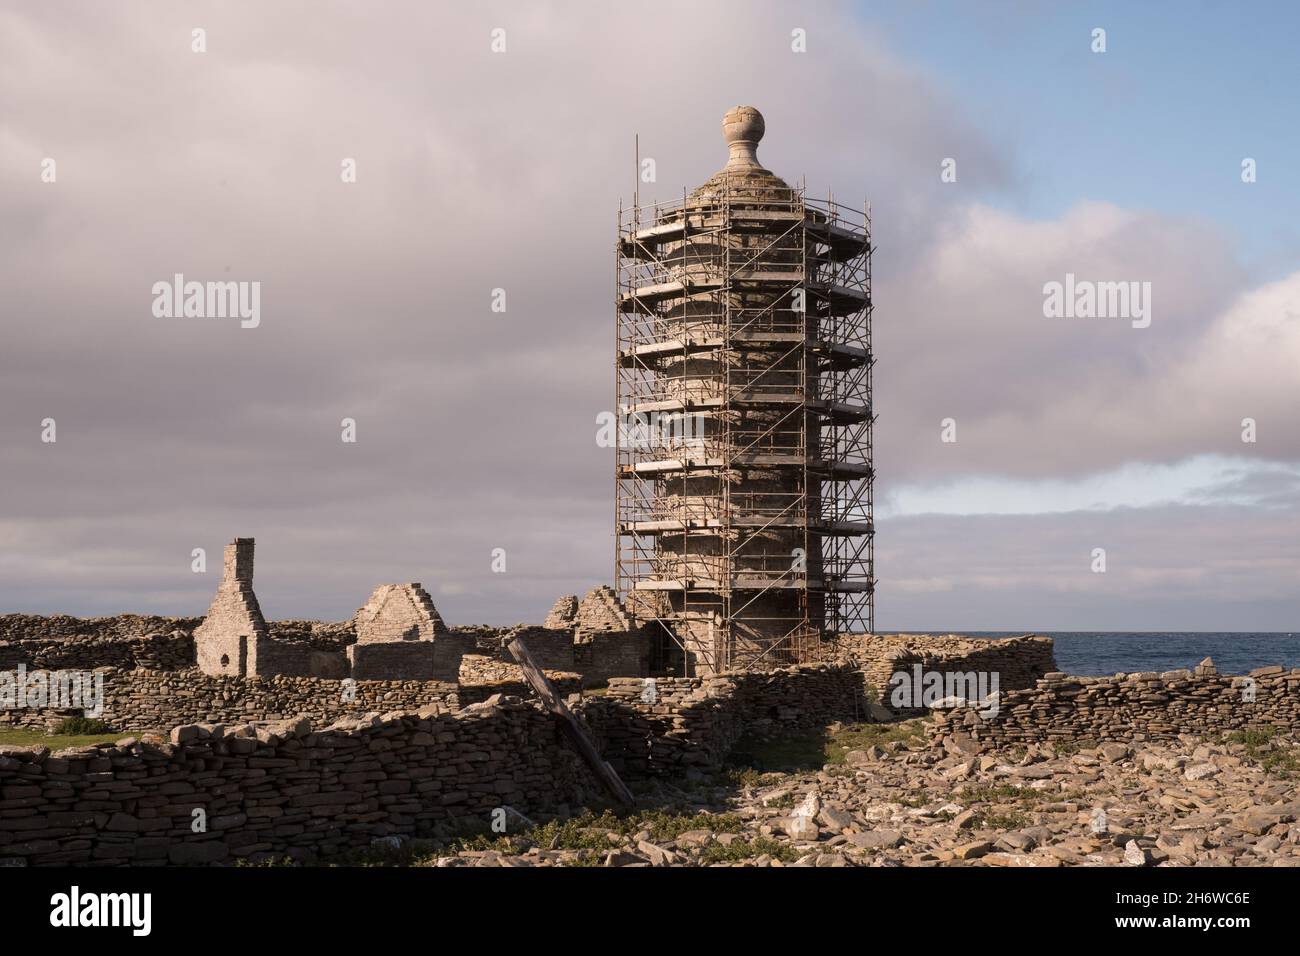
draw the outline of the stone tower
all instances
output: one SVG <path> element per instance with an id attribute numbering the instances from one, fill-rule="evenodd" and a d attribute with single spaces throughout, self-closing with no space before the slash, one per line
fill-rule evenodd
<path id="1" fill-rule="evenodd" d="M 872 463 L 869 212 L 810 198 L 761 165 L 756 152 L 766 124 L 756 108 L 741 106 L 727 112 L 722 126 L 730 157 L 721 170 L 679 202 L 634 206 L 620 215 L 617 373 L 620 426 L 616 470 L 617 588 L 633 615 L 660 623 L 683 649 L 688 671 L 697 674 L 783 665 L 819 654 L 821 641 L 839 632 L 872 628 Z"/>

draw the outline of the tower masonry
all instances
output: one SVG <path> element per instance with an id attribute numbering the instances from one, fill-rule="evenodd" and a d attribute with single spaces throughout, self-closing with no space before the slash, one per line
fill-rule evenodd
<path id="1" fill-rule="evenodd" d="M 681 646 L 688 673 L 701 674 L 779 666 L 820 655 L 822 643 L 838 633 L 873 629 L 871 251 L 869 211 L 811 198 L 761 165 L 756 152 L 766 126 L 758 110 L 743 105 L 727 112 L 722 129 L 730 153 L 725 167 L 678 202 L 635 204 L 620 214 L 616 256 L 618 277 L 616 370 L 619 428 L 616 470 L 616 588 L 632 615 L 658 624 Z"/>

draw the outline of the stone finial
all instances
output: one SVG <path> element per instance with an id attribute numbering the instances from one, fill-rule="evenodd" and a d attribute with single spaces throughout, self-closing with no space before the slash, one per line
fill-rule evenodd
<path id="1" fill-rule="evenodd" d="M 737 106 L 727 112 L 722 125 L 724 137 L 729 146 L 730 156 L 727 164 L 727 168 L 762 168 L 756 156 L 756 148 L 765 133 L 765 122 L 763 116 L 756 108 L 749 106 Z"/>

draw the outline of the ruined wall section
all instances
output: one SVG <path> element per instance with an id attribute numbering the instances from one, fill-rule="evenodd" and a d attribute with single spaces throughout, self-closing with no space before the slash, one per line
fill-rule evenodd
<path id="1" fill-rule="evenodd" d="M 937 710 L 933 733 L 937 740 L 960 733 L 978 742 L 998 746 L 1048 741 L 1136 741 L 1170 739 L 1182 734 L 1213 735 L 1269 727 L 1283 733 L 1300 734 L 1300 668 L 1288 671 L 1280 666 L 1259 668 L 1241 676 L 1220 675 L 1209 658 L 1195 669 L 1088 677 L 1049 672 L 1032 687 L 1001 694 L 996 714 L 982 715 L 977 707 Z"/>
<path id="2" fill-rule="evenodd" d="M 575 668 L 585 675 L 588 684 L 598 684 L 620 676 L 644 676 L 649 673 L 651 652 L 650 630 L 646 627 L 634 624 L 613 589 L 608 586 L 599 586 L 591 590 L 575 608 L 573 616 Z"/>
<path id="3" fill-rule="evenodd" d="M 384 680 L 343 681 L 302 677 L 275 676 L 261 678 L 206 675 L 196 669 L 167 672 L 102 668 L 104 695 L 102 719 L 118 731 L 166 730 L 181 723 L 207 722 L 220 723 L 264 722 L 305 717 L 320 722 L 369 713 L 416 709 L 436 704 L 452 710 L 460 706 L 458 686 L 453 682 Z M 84 716 L 82 709 L 26 708 L 0 709 L 0 726 L 52 727 L 66 717 Z"/>
<path id="4" fill-rule="evenodd" d="M 172 669 L 192 666 L 194 659 L 193 631 L 203 619 L 130 615 L 92 618 L 79 618 L 62 615 L 45 616 L 10 614 L 0 616 L 0 669 L 9 669 L 24 663 L 28 668 L 82 670 L 108 665 L 127 668 L 139 666 L 157 669 Z"/>
<path id="5" fill-rule="evenodd" d="M 715 770 L 741 737 L 771 738 L 822 727 L 835 720 L 862 721 L 869 719 L 862 672 L 850 664 L 811 664 L 793 666 L 774 671 L 681 678 L 617 678 L 610 680 L 606 695 L 583 698 L 578 709 L 600 742 L 604 756 L 619 772 L 632 777 L 676 775 L 688 769 Z"/>
<path id="6" fill-rule="evenodd" d="M 128 614 L 89 618 L 55 615 L 0 614 L 0 669 L 10 669 L 21 663 L 30 669 L 67 670 L 88 670 L 103 666 L 160 670 L 179 670 L 195 666 L 196 656 L 193 633 L 205 620 L 201 617 L 171 617 Z M 356 641 L 351 622 L 323 622 L 291 620 L 266 622 L 272 642 L 308 647 L 304 659 L 310 651 L 332 653 L 345 665 L 345 647 Z"/>
<path id="7" fill-rule="evenodd" d="M 474 638 L 469 635 L 451 632 L 440 617 L 427 591 L 417 583 L 380 585 L 356 614 L 353 622 L 357 640 L 346 651 L 351 675 L 358 679 L 394 678 L 408 680 L 457 680 L 461 657 L 475 649 Z"/>
<path id="8" fill-rule="evenodd" d="M 1053 641 L 1048 637 L 1033 635 L 1001 639 L 975 639 L 953 635 L 943 637 L 908 634 L 891 635 L 842 635 L 836 642 L 826 644 L 826 653 L 831 659 L 850 662 L 860 668 L 878 703 L 893 710 L 890 700 L 891 680 L 899 672 L 911 674 L 918 663 L 926 671 L 946 673 L 997 673 L 1000 692 L 1032 687 L 1039 678 L 1056 669 Z"/>
<path id="9" fill-rule="evenodd" d="M 579 604 L 579 598 L 575 595 L 564 595 L 557 600 L 545 619 L 542 626 L 548 629 L 572 629 L 575 625 L 575 621 Z"/>

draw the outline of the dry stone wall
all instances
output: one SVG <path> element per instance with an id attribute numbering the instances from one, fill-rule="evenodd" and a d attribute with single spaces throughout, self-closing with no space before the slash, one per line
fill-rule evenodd
<path id="1" fill-rule="evenodd" d="M 79 618 L 62 615 L 45 616 L 9 614 L 0 616 L 0 670 L 25 663 L 29 668 L 83 670 L 100 666 L 133 667 L 137 666 L 166 669 L 192 666 L 194 660 L 193 630 L 203 619 L 129 615 L 93 618 Z"/>
<path id="2" fill-rule="evenodd" d="M 315 732 L 309 720 L 296 720 L 279 727 L 177 726 L 167 743 L 132 740 L 51 754 L 46 748 L 0 748 L 0 796 L 6 811 L 0 822 L 0 863 L 38 865 L 197 864 L 327 856 L 391 835 L 417 835 L 450 818 L 487 818 L 493 809 L 507 804 L 526 814 L 543 812 L 565 801 L 586 799 L 595 787 L 579 758 L 560 741 L 553 718 L 522 702 L 503 700 L 448 714 L 431 707 L 416 713 L 345 721 Z M 193 833 L 196 809 L 204 812 L 207 832 Z"/>
<path id="3" fill-rule="evenodd" d="M 460 672 L 459 697 L 462 706 L 483 701 L 496 694 L 529 698 L 535 696 L 523 675 L 520 667 L 485 655 L 467 654 L 462 659 Z M 581 674 L 550 670 L 544 670 L 545 675 L 561 697 L 580 692 L 583 681 Z"/>
<path id="4" fill-rule="evenodd" d="M 588 685 L 603 683 L 617 677 L 633 677 L 644 676 L 649 673 L 650 641 L 647 633 L 640 628 L 629 632 L 612 631 L 588 634 L 586 639 L 574 644 L 574 670 L 584 675 Z"/>
<path id="5" fill-rule="evenodd" d="M 1001 639 L 973 639 L 951 635 L 947 637 L 898 634 L 894 635 L 842 635 L 835 643 L 827 645 L 827 654 L 834 659 L 851 662 L 862 669 L 867 683 L 881 705 L 894 711 L 889 701 L 891 680 L 898 672 L 911 673 L 918 663 L 923 670 L 947 673 L 966 672 L 998 673 L 999 691 L 1032 687 L 1039 678 L 1056 670 L 1053 643 L 1049 637 L 1033 635 Z"/>
<path id="6" fill-rule="evenodd" d="M 316 650 L 342 654 L 349 645 L 356 642 L 357 638 L 352 621 L 330 622 L 300 620 L 267 621 L 271 639 L 279 641 L 306 644 Z"/>
<path id="7" fill-rule="evenodd" d="M 799 730 L 822 727 L 834 720 L 866 720 L 866 703 L 862 673 L 851 664 L 809 664 L 763 673 L 726 674 L 707 677 L 643 679 L 612 678 L 605 696 L 583 698 L 578 708 L 602 745 L 604 756 L 620 772 L 632 776 L 677 775 L 685 770 L 715 768 L 743 734 L 772 738 Z"/>
<path id="8" fill-rule="evenodd" d="M 196 660 L 193 632 L 204 620 L 200 617 L 165 617 L 128 614 L 94 618 L 9 614 L 0 616 L 0 670 L 26 664 L 29 669 L 87 670 L 103 666 L 123 668 L 141 667 L 153 670 L 176 670 L 194 667 Z M 331 654 L 346 667 L 344 649 L 356 639 L 350 622 L 288 621 L 267 622 L 273 661 L 312 675 L 311 653 Z M 283 655 L 276 654 L 280 646 L 286 649 Z"/>
<path id="9" fill-rule="evenodd" d="M 1213 735 L 1251 728 L 1269 727 L 1293 734 L 1300 733 L 1300 669 L 1288 671 L 1279 666 L 1261 668 L 1241 676 L 1220 675 L 1208 659 L 1194 670 L 1125 674 L 1103 677 L 1077 677 L 1058 672 L 1047 673 L 1034 687 L 1001 694 L 996 714 L 980 715 L 987 707 L 966 707 L 938 711 L 933 733 L 937 740 L 956 733 L 996 746 L 1045 741 L 1135 741 L 1173 738 L 1181 734 Z"/>
<path id="10" fill-rule="evenodd" d="M 249 676 L 278 676 L 340 678 L 349 676 L 350 671 L 348 657 L 344 651 L 320 649 L 316 644 L 296 639 L 282 640 L 272 636 L 258 644 L 257 673 Z"/>
<path id="11" fill-rule="evenodd" d="M 103 668 L 104 706 L 100 718 L 119 731 L 166 730 L 178 724 L 200 722 L 229 723 L 261 722 L 304 717 L 320 722 L 367 713 L 414 709 L 435 704 L 454 710 L 460 703 L 456 683 L 429 681 L 345 681 L 298 677 L 239 678 L 206 675 L 195 669 L 165 672 Z M 69 716 L 83 716 L 82 710 L 22 709 L 0 709 L 0 726 L 50 727 Z"/>
<path id="12" fill-rule="evenodd" d="M 0 864 L 196 864 L 328 856 L 384 836 L 416 836 L 453 817 L 486 820 L 493 809 L 504 805 L 538 815 L 600 794 L 588 770 L 566 742 L 554 718 L 519 698 L 496 696 L 452 713 L 438 702 L 411 712 L 343 718 L 317 731 L 307 718 L 260 726 L 233 721 L 185 723 L 170 730 L 170 744 L 155 736 L 51 753 L 47 748 L 0 748 L 0 796 L 7 810 L 0 822 Z M 642 679 L 615 679 L 606 697 L 570 698 L 576 713 L 587 721 L 609 760 L 630 778 L 714 767 L 743 733 L 779 733 L 861 714 L 862 674 L 850 666 L 821 664 L 770 673 L 656 680 L 652 695 Z M 263 683 L 281 687 L 278 700 L 300 708 L 299 696 L 283 687 L 313 682 L 276 678 Z M 184 689 L 167 683 L 177 675 L 159 674 L 153 697 Z M 208 678 L 244 691 L 258 679 Z M 194 833 L 195 809 L 203 811 L 208 829 Z M 392 702 L 393 693 L 366 698 L 367 703 Z"/>
<path id="13" fill-rule="evenodd" d="M 350 675 L 356 679 L 385 679 L 457 681 L 463 654 L 475 649 L 472 639 L 464 635 L 444 632 L 431 640 L 396 641 L 357 643 L 347 648 L 347 658 Z"/>
<path id="14" fill-rule="evenodd" d="M 500 633 L 494 655 L 505 662 L 513 662 L 513 658 L 507 650 L 507 645 L 516 638 L 521 638 L 538 666 L 544 669 L 571 672 L 575 670 L 573 634 L 572 630 L 560 630 L 531 626 L 519 626 Z"/>

